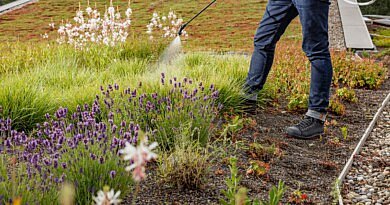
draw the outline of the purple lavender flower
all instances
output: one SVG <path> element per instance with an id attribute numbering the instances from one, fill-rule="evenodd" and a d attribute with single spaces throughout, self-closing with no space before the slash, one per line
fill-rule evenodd
<path id="1" fill-rule="evenodd" d="M 90 157 L 92 160 L 96 160 L 96 155 L 92 153 L 90 153 Z"/>
<path id="2" fill-rule="evenodd" d="M 214 84 L 211 84 L 210 86 L 210 90 L 213 91 L 214 91 Z"/>
<path id="3" fill-rule="evenodd" d="M 110 170 L 110 177 L 111 179 L 115 178 L 116 175 L 116 171 L 112 170 L 111 172 Z"/>
<path id="4" fill-rule="evenodd" d="M 89 105 L 88 104 L 84 104 L 84 110 L 87 111 L 89 110 Z"/>
<path id="5" fill-rule="evenodd" d="M 219 95 L 219 91 L 214 91 L 212 94 L 212 98 L 215 99 L 217 99 Z"/>
<path id="6" fill-rule="evenodd" d="M 115 124 L 112 126 L 112 133 L 115 134 L 117 127 Z"/>
<path id="7" fill-rule="evenodd" d="M 58 167 L 58 161 L 59 160 L 55 159 L 53 161 L 53 166 L 56 170 Z"/>

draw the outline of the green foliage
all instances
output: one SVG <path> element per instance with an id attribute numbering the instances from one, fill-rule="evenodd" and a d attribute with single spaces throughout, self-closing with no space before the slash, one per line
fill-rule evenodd
<path id="1" fill-rule="evenodd" d="M 346 86 L 350 88 L 362 88 L 377 89 L 383 83 L 387 76 L 388 69 L 380 63 L 375 62 L 373 59 L 355 59 L 350 56 L 349 53 L 337 53 L 337 55 L 334 54 L 332 59 L 333 67 L 333 85 L 339 85 Z"/>
<path id="2" fill-rule="evenodd" d="M 183 59 L 178 61 L 175 67 L 180 68 L 183 76 L 186 76 L 196 80 L 200 79 L 204 82 L 206 87 L 209 87 L 213 82 L 219 91 L 219 95 L 218 102 L 224 105 L 222 112 L 239 113 L 243 112 L 244 109 L 243 100 L 240 92 L 248 71 L 249 62 L 249 58 L 236 55 L 229 56 L 229 55 L 212 56 L 201 53 L 191 53 L 186 55 Z M 261 97 L 259 100 L 262 101 Z"/>
<path id="3" fill-rule="evenodd" d="M 390 48 L 390 29 L 388 28 L 379 28 L 379 29 L 372 31 L 378 36 L 374 36 L 373 41 L 375 45 L 379 47 Z"/>
<path id="4" fill-rule="evenodd" d="M 0 6 L 7 4 L 11 2 L 15 1 L 17 0 L 0 0 Z"/>
<path id="5" fill-rule="evenodd" d="M 0 58 L 0 85 L 2 88 L 0 91 L 0 105 L 4 110 L 0 117 L 11 117 L 15 129 L 26 131 L 30 131 L 35 125 L 44 119 L 44 114 L 49 113 L 59 107 L 67 107 L 71 110 L 74 110 L 78 104 L 91 103 L 98 90 L 99 85 L 123 81 L 130 82 L 137 76 L 144 74 L 147 70 L 152 59 L 158 56 L 159 46 L 147 45 L 141 41 L 138 45 L 127 44 L 113 48 L 92 46 L 88 50 L 76 51 L 72 48 L 65 45 L 57 45 L 43 46 L 40 44 L 34 47 L 19 44 L 13 45 L 0 45 L 0 48 L 4 49 L 6 54 Z"/>
<path id="6" fill-rule="evenodd" d="M 257 199 L 252 202 L 248 197 L 246 188 L 240 187 L 239 184 L 241 180 L 241 176 L 238 173 L 237 158 L 231 156 L 229 166 L 231 174 L 230 177 L 225 179 L 225 182 L 227 186 L 227 190 L 221 190 L 227 200 L 220 199 L 220 203 L 223 205 L 279 205 L 280 202 L 286 189 L 283 182 L 279 181 L 278 187 L 273 186 L 269 192 L 268 201 L 261 201 Z"/>
<path id="7" fill-rule="evenodd" d="M 284 193 L 286 190 L 285 186 L 283 181 L 280 180 L 277 187 L 273 186 L 269 192 L 269 196 L 268 201 L 264 201 L 259 204 L 261 205 L 279 205 L 279 204 L 283 197 Z"/>
<path id="8" fill-rule="evenodd" d="M 343 105 L 342 103 L 339 99 L 335 98 L 331 98 L 329 107 L 328 109 L 329 111 L 334 113 L 338 115 L 343 115 L 345 114 L 345 110 L 346 110 L 344 103 Z"/>
<path id="9" fill-rule="evenodd" d="M 49 112 L 53 111 L 53 107 L 51 103 L 50 95 L 46 93 L 42 93 L 39 88 L 33 85 L 28 86 L 21 82 L 16 82 L 12 84 L 6 84 L 4 81 L 0 82 L 0 87 L 3 87 L 0 91 L 0 107 L 2 107 L 2 112 L 0 112 L 0 119 L 10 117 L 13 121 L 13 128 L 17 130 L 28 131 L 32 129 L 35 125 L 35 123 L 40 122 L 44 120 L 44 115 Z"/>
<path id="10" fill-rule="evenodd" d="M 341 127 L 340 129 L 344 140 L 346 140 L 348 136 L 348 127 L 344 126 L 345 127 Z"/>
<path id="11" fill-rule="evenodd" d="M 308 105 L 308 94 L 304 94 L 301 93 L 297 94 L 288 96 L 289 101 L 287 106 L 289 110 L 299 110 L 306 109 Z"/>
<path id="12" fill-rule="evenodd" d="M 68 167 L 64 170 L 60 165 L 56 171 L 57 177 L 60 177 L 63 173 L 67 175 L 65 180 L 75 185 L 76 191 L 75 200 L 76 204 L 91 204 L 92 200 L 92 196 L 96 194 L 96 192 L 106 185 L 110 186 L 116 190 L 121 190 L 123 196 L 124 195 L 129 194 L 131 185 L 133 184 L 130 174 L 125 171 L 125 165 L 123 160 L 117 155 L 110 151 L 104 151 L 108 148 L 103 148 L 103 149 L 96 144 L 87 148 L 83 146 L 80 146 L 70 152 L 65 153 L 61 158 L 63 160 L 58 164 L 67 163 Z M 96 159 L 91 158 L 90 152 L 94 153 L 97 157 Z M 115 176 L 111 179 L 110 172 L 115 171 Z M 104 163 L 100 163 L 100 157 L 103 157 Z"/>
<path id="13" fill-rule="evenodd" d="M 338 96 L 339 98 L 348 102 L 355 103 L 357 103 L 358 99 L 356 96 L 356 94 L 354 90 L 346 88 L 346 87 L 338 89 L 336 91 L 337 98 Z"/>
<path id="14" fill-rule="evenodd" d="M 377 15 L 385 15 L 389 16 L 390 14 L 390 9 L 389 11 L 390 6 L 390 2 L 385 0 L 379 0 L 374 3 L 374 4 L 367 6 L 361 6 L 360 8 L 363 14 L 367 15 L 371 14 L 370 15 L 376 14 Z M 363 2 L 365 1 L 360 1 Z"/>
<path id="15" fill-rule="evenodd" d="M 157 170 L 159 179 L 162 183 L 172 185 L 179 188 L 198 188 L 203 186 L 206 181 L 209 174 L 210 160 L 212 153 L 209 153 L 208 149 L 200 146 L 199 142 L 193 140 L 195 132 L 191 131 L 190 125 L 179 129 L 180 131 L 176 135 L 176 141 L 174 149 L 170 152 L 165 152 L 161 154 L 158 159 L 159 163 Z"/>
<path id="16" fill-rule="evenodd" d="M 1 154 L 0 157 L 0 192 L 2 196 L 0 199 L 0 204 L 7 204 L 9 199 L 15 199 L 21 197 L 23 203 L 28 202 L 32 202 L 39 203 L 47 199 L 52 201 L 56 199 L 57 191 L 57 187 L 54 186 L 50 189 L 46 190 L 46 193 L 42 193 L 42 192 L 38 190 L 39 183 L 43 181 L 39 176 L 35 177 L 34 180 L 28 180 L 25 176 L 27 172 L 27 167 L 23 164 L 17 164 L 16 158 Z M 10 174 L 8 168 L 12 170 Z"/>
<path id="17" fill-rule="evenodd" d="M 264 145 L 257 143 L 251 143 L 249 147 L 249 152 L 250 152 L 252 157 L 256 159 L 259 159 L 263 161 L 268 162 L 272 160 L 272 159 L 276 157 L 280 157 L 281 153 L 280 149 L 275 146 L 275 144 L 269 145 Z"/>
<path id="18" fill-rule="evenodd" d="M 220 203 L 223 205 L 236 205 L 236 195 L 239 189 L 239 184 L 241 180 L 241 176 L 238 174 L 237 159 L 238 158 L 232 157 L 230 159 L 230 163 L 229 168 L 231 173 L 230 177 L 225 179 L 225 182 L 227 186 L 227 190 L 223 190 L 221 191 L 227 199 L 227 201 L 220 199 Z"/>
<path id="19" fill-rule="evenodd" d="M 225 139 L 230 136 L 232 136 L 238 132 L 242 129 L 244 125 L 243 124 L 243 119 L 238 116 L 235 116 L 232 120 L 225 125 L 224 124 L 224 128 L 221 134 L 221 136 L 225 138 Z"/>
<path id="20" fill-rule="evenodd" d="M 74 110 L 77 105 L 91 102 L 98 91 L 99 86 L 116 83 L 134 88 L 141 80 L 144 85 L 144 91 L 151 93 L 156 92 L 168 92 L 155 83 L 161 72 L 166 72 L 167 78 L 177 77 L 181 79 L 187 77 L 197 81 L 203 81 L 206 89 L 213 83 L 219 91 L 218 103 L 223 103 L 223 111 L 241 112 L 242 108 L 239 91 L 247 72 L 248 59 L 236 56 L 219 56 L 211 57 L 205 54 L 189 54 L 172 66 L 163 66 L 157 67 L 153 66 L 153 61 L 158 55 L 160 47 L 151 46 L 140 41 L 140 46 L 128 44 L 110 49 L 103 48 L 99 49 L 92 46 L 90 50 L 78 51 L 66 46 L 52 45 L 45 47 L 39 45 L 30 48 L 18 45 L 6 47 L 12 52 L 0 59 L 0 66 L 4 73 L 0 72 L 0 85 L 6 89 L 0 89 L 0 105 L 5 109 L 4 116 L 11 116 L 16 124 L 22 124 L 18 128 L 28 131 L 37 123 L 41 122 L 44 114 L 62 106 Z M 190 63 L 197 58 L 201 59 L 202 64 Z M 145 53 L 143 47 L 152 47 Z M 221 76 L 221 72 L 228 74 Z M 22 107 L 17 105 L 24 103 Z M 35 117 L 27 117 L 31 115 Z"/>
<path id="21" fill-rule="evenodd" d="M 341 186 L 340 180 L 336 179 L 334 183 L 333 184 L 331 194 L 332 198 L 333 196 L 332 205 L 335 205 L 340 204 L 338 202 L 340 194 L 341 194 L 340 191 L 340 184 Z"/>

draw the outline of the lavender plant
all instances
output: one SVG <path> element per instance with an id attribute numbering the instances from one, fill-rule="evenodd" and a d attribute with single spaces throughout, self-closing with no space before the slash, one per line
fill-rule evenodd
<path id="1" fill-rule="evenodd" d="M 57 200 L 56 190 L 63 182 L 68 181 L 73 183 L 76 188 L 76 202 L 79 204 L 86 204 L 92 201 L 91 194 L 106 184 L 126 191 L 131 184 L 131 180 L 128 179 L 128 174 L 125 172 L 123 163 L 118 156 L 118 150 L 124 146 L 125 141 L 134 141 L 126 139 L 113 140 L 111 135 L 113 126 L 109 126 L 104 122 L 98 120 L 100 110 L 98 102 L 96 100 L 90 109 L 87 104 L 83 108 L 79 107 L 75 113 L 69 114 L 67 108 L 61 108 L 56 112 L 54 116 L 46 115 L 46 121 L 37 127 L 35 131 L 31 136 L 27 136 L 24 132 L 18 132 L 11 129 L 11 119 L 0 121 L 0 134 L 4 153 L 15 156 L 19 166 L 25 166 L 26 173 L 16 173 L 20 176 L 31 182 L 34 189 L 21 190 L 17 193 L 12 193 L 9 197 L 6 193 L 5 199 L 10 198 L 13 195 L 23 195 L 27 192 L 32 191 L 37 193 L 34 203 Z M 34 179 L 40 179 L 34 183 Z M 47 192 L 55 194 L 48 195 Z"/>
<path id="2" fill-rule="evenodd" d="M 143 88 L 142 83 L 135 89 L 126 88 L 123 92 L 119 91 L 119 85 L 110 85 L 105 89 L 101 88 L 102 94 L 97 96 L 91 105 L 78 106 L 75 112 L 71 113 L 67 108 L 60 108 L 53 115 L 45 114 L 45 122 L 37 125 L 33 132 L 28 135 L 22 131 L 12 130 L 12 119 L 0 119 L 0 142 L 1 152 L 8 156 L 14 156 L 16 161 L 14 169 L 1 170 L 1 183 L 12 186 L 16 184 L 28 182 L 28 186 L 17 189 L 7 190 L 0 189 L 4 202 L 18 195 L 27 196 L 33 195 L 35 198 L 24 198 L 25 202 L 32 203 L 52 202 L 57 200 L 57 189 L 66 181 L 73 183 L 76 189 L 76 197 L 75 202 L 79 204 L 87 204 L 92 202 L 92 194 L 105 185 L 121 190 L 125 195 L 129 190 L 129 186 L 133 183 L 125 169 L 125 162 L 119 158 L 119 150 L 124 148 L 126 144 L 137 144 L 139 135 L 141 129 L 151 133 L 150 138 L 156 140 L 167 149 L 174 144 L 173 136 L 182 123 L 191 123 L 191 129 L 200 140 L 207 141 L 211 132 L 211 123 L 217 113 L 216 101 L 219 93 L 213 85 L 206 89 L 201 83 L 196 84 L 190 79 L 184 78 L 181 82 L 174 78 L 167 82 L 163 73 L 160 80 L 160 88 L 151 93 L 142 92 Z M 11 179 L 10 175 L 17 175 L 20 180 L 17 182 Z"/>
<path id="3" fill-rule="evenodd" d="M 127 122 L 131 122 L 127 126 L 134 127 L 134 122 L 138 122 L 141 128 L 146 131 L 152 133 L 152 140 L 157 142 L 164 148 L 170 149 L 174 143 L 174 136 L 177 136 L 180 129 L 178 129 L 181 125 L 191 123 L 191 131 L 194 131 L 194 135 L 201 144 L 205 144 L 212 133 L 211 125 L 218 113 L 218 109 L 223 107 L 216 102 L 220 92 L 212 85 L 206 89 L 202 83 L 195 84 L 192 79 L 184 78 L 181 81 L 176 78 L 166 79 L 164 73 L 161 73 L 160 85 L 156 85 L 157 89 L 152 93 L 143 93 L 142 90 L 149 88 L 143 86 L 141 82 L 137 88 L 127 88 L 122 92 L 119 91 L 119 85 L 108 86 L 108 89 L 101 88 L 105 109 L 104 109 L 108 116 L 110 122 L 116 122 L 122 124 L 118 131 L 118 135 L 132 135 L 123 129 Z"/>

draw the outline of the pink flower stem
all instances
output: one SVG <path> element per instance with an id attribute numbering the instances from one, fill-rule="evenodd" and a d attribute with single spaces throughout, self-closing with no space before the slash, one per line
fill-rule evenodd
<path id="1" fill-rule="evenodd" d="M 140 182 L 136 182 L 135 191 L 133 195 L 132 201 L 132 205 L 136 205 L 136 199 L 139 192 L 140 186 Z"/>

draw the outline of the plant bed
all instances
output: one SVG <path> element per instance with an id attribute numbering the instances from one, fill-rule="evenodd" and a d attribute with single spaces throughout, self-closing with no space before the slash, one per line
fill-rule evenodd
<path id="1" fill-rule="evenodd" d="M 278 106 L 269 106 L 265 109 L 259 110 L 257 114 L 249 117 L 253 119 L 251 125 L 246 125 L 240 133 L 234 135 L 235 142 L 225 148 L 225 156 L 218 159 L 210 169 L 210 175 L 205 186 L 197 189 L 179 189 L 174 186 L 169 186 L 159 183 L 155 170 L 151 169 L 148 179 L 142 183 L 137 200 L 137 204 L 218 204 L 219 199 L 223 198 L 221 191 L 227 188 L 224 180 L 230 175 L 227 158 L 235 155 L 238 159 L 239 174 L 243 176 L 240 186 L 246 187 L 251 198 L 267 199 L 268 190 L 280 180 L 284 181 L 287 188 L 283 198 L 283 203 L 302 204 L 331 204 L 335 198 L 334 191 L 337 176 L 365 130 L 383 99 L 389 91 L 390 80 L 386 80 L 382 86 L 377 90 L 355 89 L 358 100 L 357 104 L 346 103 L 346 111 L 344 116 L 329 114 L 328 119 L 327 134 L 316 140 L 306 141 L 287 138 L 284 131 L 286 127 L 297 122 L 305 112 L 292 112 L 286 111 L 286 100 L 281 100 Z M 248 171 L 253 156 L 248 151 L 248 147 L 254 142 L 264 145 L 274 144 L 280 151 L 280 156 L 276 156 L 269 162 L 270 168 L 264 175 L 257 175 Z M 347 127 L 347 133 L 344 137 L 340 128 Z M 127 201 L 133 200 L 130 196 Z"/>

